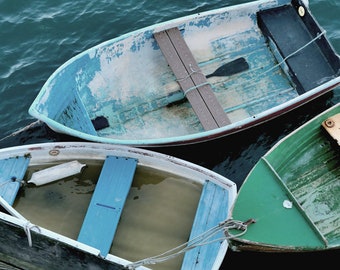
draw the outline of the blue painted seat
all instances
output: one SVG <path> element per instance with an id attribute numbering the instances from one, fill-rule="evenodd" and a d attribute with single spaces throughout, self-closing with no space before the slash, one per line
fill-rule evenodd
<path id="1" fill-rule="evenodd" d="M 89 206 L 78 237 L 78 241 L 87 244 L 100 250 L 101 256 L 105 257 L 109 252 L 119 221 L 124 205 L 132 183 L 137 163 L 136 159 L 112 156 L 108 156 L 105 161 Z"/>
<path id="2" fill-rule="evenodd" d="M 219 224 L 221 222 L 225 220 L 228 216 L 228 191 L 219 186 L 207 180 L 204 185 L 195 217 L 190 236 L 189 241 Z M 203 245 L 195 248 L 187 252 L 184 257 L 181 270 L 201 270 L 212 269 L 213 264 L 219 251 L 221 240 L 207 245 Z M 217 238 L 223 238 L 223 233 L 221 232 L 208 240 L 210 241 Z"/>
<path id="3" fill-rule="evenodd" d="M 8 158 L 0 160 L 0 194 L 3 198 L 8 204 L 13 205 L 15 199 L 21 184 L 20 182 L 22 181 L 27 169 L 30 160 L 30 156 L 19 156 L 11 158 Z"/>

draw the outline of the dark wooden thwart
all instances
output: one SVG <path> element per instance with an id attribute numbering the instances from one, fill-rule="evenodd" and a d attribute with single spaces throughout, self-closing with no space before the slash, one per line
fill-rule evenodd
<path id="1" fill-rule="evenodd" d="M 87 244 L 100 250 L 101 256 L 105 257 L 109 252 L 119 221 L 124 205 L 132 183 L 137 163 L 137 159 L 112 156 L 108 156 L 105 161 L 98 181 L 89 206 L 78 237 L 78 241 Z"/>
<path id="2" fill-rule="evenodd" d="M 230 121 L 217 99 L 205 77 L 198 66 L 197 63 L 182 36 L 178 28 L 173 28 L 155 33 L 154 36 L 160 47 L 162 52 L 170 66 L 176 77 L 178 82 L 192 106 L 202 125 L 205 130 L 210 130 L 230 124 Z"/>

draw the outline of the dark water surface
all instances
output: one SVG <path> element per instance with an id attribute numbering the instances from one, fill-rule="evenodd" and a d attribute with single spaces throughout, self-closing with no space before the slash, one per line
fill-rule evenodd
<path id="1" fill-rule="evenodd" d="M 21 0 L 0 0 L 0 147 L 41 142 L 78 140 L 73 138 L 56 134 L 43 125 L 37 124 L 27 111 L 43 84 L 55 69 L 76 54 L 99 43 L 136 29 L 159 22 L 194 13 L 230 5 L 247 2 L 247 0 L 207 1 L 183 0 L 166 1 L 162 0 L 91 1 L 81 0 L 48 1 L 36 0 L 27 1 Z M 157 151 L 183 158 L 213 170 L 236 182 L 239 188 L 250 170 L 261 156 L 267 151 L 280 139 L 314 116 L 340 101 L 340 87 L 330 93 L 294 111 L 267 123 L 238 134 L 214 141 L 191 146 L 156 149 Z M 338 259 L 340 251 L 297 254 L 272 254 L 249 252 L 236 253 L 229 250 L 222 266 L 222 270 L 234 267 L 291 267 L 295 261 L 308 264 Z M 320 24 L 324 28 L 336 51 L 340 53 L 340 0 L 310 0 L 310 8 Z"/>

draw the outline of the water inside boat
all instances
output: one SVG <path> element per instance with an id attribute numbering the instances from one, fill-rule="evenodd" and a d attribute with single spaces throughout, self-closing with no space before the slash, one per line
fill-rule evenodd
<path id="1" fill-rule="evenodd" d="M 159 254 L 185 243 L 188 239 L 202 188 L 199 184 L 178 177 L 174 175 L 147 167 L 138 167 L 121 218 L 110 253 L 131 261 L 135 261 Z M 78 235 L 95 187 L 103 162 L 91 161 L 78 161 L 88 165 L 80 174 L 41 186 L 29 184 L 21 188 L 14 205 L 15 209 L 34 224 L 41 226 L 77 240 Z M 152 265 L 152 269 L 179 269 L 184 256 L 181 256 L 158 265 Z M 42 166 L 29 167 L 24 179 L 29 179 L 33 172 L 42 169 Z"/>

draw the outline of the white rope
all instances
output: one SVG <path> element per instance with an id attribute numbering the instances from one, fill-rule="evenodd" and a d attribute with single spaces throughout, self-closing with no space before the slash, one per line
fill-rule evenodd
<path id="1" fill-rule="evenodd" d="M 236 237 L 242 235 L 247 232 L 247 227 L 249 223 L 253 223 L 253 220 L 245 222 L 238 221 L 232 220 L 225 220 L 216 226 L 201 234 L 195 237 L 189 241 L 158 255 L 140 260 L 127 265 L 125 266 L 129 269 L 132 270 L 140 266 L 154 264 L 166 261 L 173 258 L 178 256 L 197 247 L 211 244 L 211 243 L 223 241 L 229 238 Z M 240 234 L 229 236 L 228 237 L 226 231 L 231 229 L 235 229 L 242 230 Z M 220 232 L 224 232 L 223 237 L 212 239 L 211 238 Z"/>
<path id="2" fill-rule="evenodd" d="M 303 46 L 283 59 L 283 61 L 287 60 L 290 57 L 294 55 L 300 51 L 305 48 L 318 39 L 327 32 L 324 30 L 313 39 L 309 42 L 307 43 Z"/>
<path id="3" fill-rule="evenodd" d="M 257 75 L 257 77 L 240 84 L 242 86 L 243 84 L 247 84 L 248 85 L 244 87 L 250 87 L 252 83 L 252 82 L 256 82 L 257 78 L 261 78 L 262 77 L 267 73 L 278 67 L 282 64 L 289 58 L 293 56 L 308 46 L 314 42 L 322 36 L 326 34 L 326 32 L 324 29 L 322 32 L 317 35 L 317 36 L 301 47 L 287 56 L 281 61 L 279 62 L 275 65 L 261 73 Z M 259 67 L 255 69 L 252 69 L 252 71 L 255 71 L 259 69 L 261 69 L 264 67 Z M 219 83 L 221 84 L 225 83 L 223 82 Z"/>
<path id="4" fill-rule="evenodd" d="M 313 39 L 307 43 L 303 46 L 298 49 L 287 56 L 281 61 L 277 64 L 271 68 L 267 70 L 264 72 L 262 73 L 264 74 L 270 71 L 279 66 L 283 63 L 289 58 L 293 56 L 311 44 L 318 39 L 327 32 L 324 30 Z M 262 75 L 261 73 L 260 75 Z"/>
<path id="5" fill-rule="evenodd" d="M 191 71 L 188 75 L 182 78 L 177 79 L 178 82 L 183 81 L 191 77 L 193 74 L 198 73 L 204 75 L 202 76 L 206 76 L 201 72 L 196 70 L 192 67 L 192 64 L 189 64 L 189 67 Z M 184 94 L 185 97 L 189 92 L 205 85 L 210 85 L 210 83 L 206 81 L 198 85 L 195 85 L 185 90 L 183 90 Z"/>
<path id="6" fill-rule="evenodd" d="M 264 75 L 274 69 L 278 67 L 282 64 L 289 58 L 293 56 L 314 42 L 318 39 L 323 35 L 325 35 L 326 31 L 324 29 L 323 31 L 310 41 L 298 49 L 287 56 L 281 61 L 272 67 L 258 75 L 260 76 Z M 194 70 L 192 67 L 192 64 L 189 64 L 189 65 L 191 72 L 186 76 L 176 80 L 179 82 L 187 79 L 191 77 L 193 74 L 198 73 L 199 73 L 205 76 L 202 72 Z M 209 82 L 205 82 L 203 83 L 198 85 L 194 85 L 194 86 L 189 88 L 185 90 L 183 90 L 185 96 L 191 91 L 197 89 L 202 86 L 206 85 L 210 85 L 210 83 Z M 251 81 L 255 81 L 256 80 L 255 78 Z M 249 83 L 249 82 L 250 81 L 246 82 Z"/>
<path id="7" fill-rule="evenodd" d="M 181 81 L 185 80 L 189 78 L 195 73 L 199 73 L 203 75 L 204 74 L 200 72 L 195 70 L 194 69 L 192 66 L 192 64 L 189 64 L 189 67 L 191 71 L 192 72 L 188 73 L 188 75 L 182 78 L 177 79 L 177 81 Z"/>
<path id="8" fill-rule="evenodd" d="M 0 142 L 11 137 L 13 137 L 25 131 L 30 129 L 36 125 L 39 124 L 41 124 L 41 121 L 39 120 L 37 120 L 33 122 L 22 128 L 21 128 L 18 130 L 0 139 Z"/>
<path id="9" fill-rule="evenodd" d="M 197 89 L 202 86 L 211 84 L 208 82 L 204 82 L 204 83 L 197 85 L 194 86 L 189 88 L 184 91 L 184 95 L 186 96 L 188 92 L 192 91 L 193 90 Z"/>
<path id="10" fill-rule="evenodd" d="M 26 224 L 23 227 L 28 239 L 28 243 L 30 247 L 32 247 L 32 243 L 31 230 L 32 228 L 36 228 L 40 233 L 40 228 L 36 225 L 32 224 L 31 222 L 27 220 Z"/>
<path id="11" fill-rule="evenodd" d="M 16 182 L 23 183 L 23 180 L 14 179 L 13 177 L 13 179 L 5 181 L 0 184 L 0 187 L 5 185 L 9 183 Z"/>
<path id="12" fill-rule="evenodd" d="M 36 225 L 33 224 L 24 217 L 16 210 L 10 205 L 9 205 L 7 201 L 0 196 L 0 205 L 10 214 L 16 218 L 17 218 L 25 222 L 22 226 L 28 239 L 28 243 L 31 248 L 32 246 L 31 228 L 36 228 L 40 233 L 40 228 Z"/>

